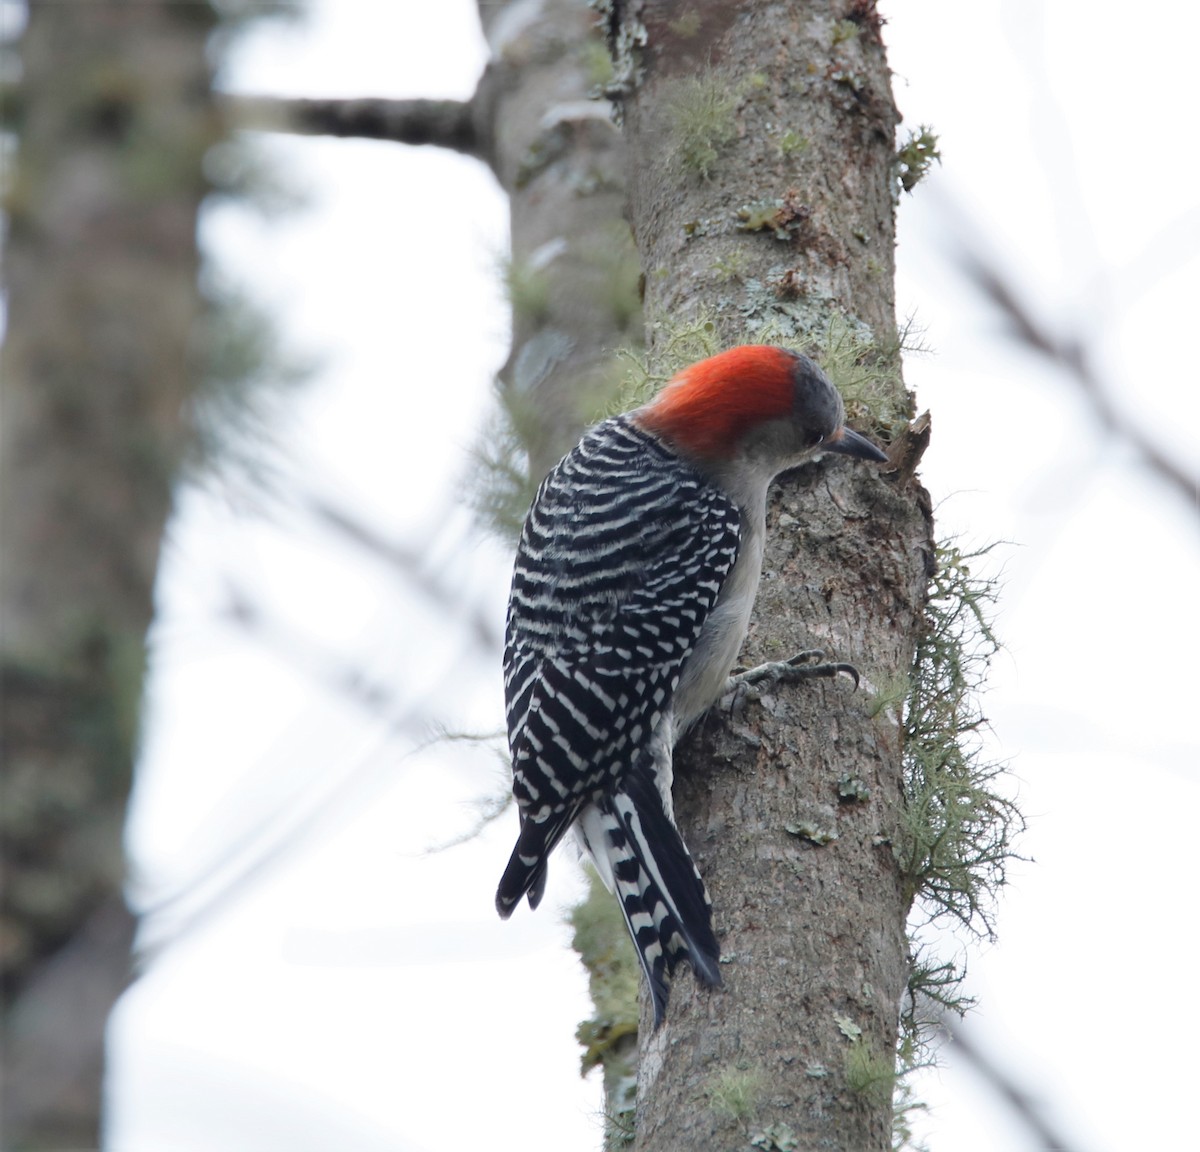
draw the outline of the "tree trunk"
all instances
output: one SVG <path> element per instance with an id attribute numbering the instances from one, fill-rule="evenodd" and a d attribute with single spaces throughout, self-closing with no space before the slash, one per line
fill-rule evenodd
<path id="1" fill-rule="evenodd" d="M 151 618 L 154 575 L 175 472 L 186 440 L 186 407 L 193 385 L 187 357 L 197 308 L 195 228 L 204 187 L 200 161 L 212 134 L 205 42 L 215 19 L 207 7 L 162 1 L 141 5 L 32 3 L 23 42 L 16 175 L 5 207 L 11 225 L 6 277 L 9 311 L 4 355 L 0 490 L 4 545 L 0 553 L 0 676 L 6 765 L 0 833 L 4 872 L 1 947 L 4 1019 L 4 1147 L 60 1149 L 98 1146 L 104 1023 L 127 980 L 133 923 L 122 899 L 122 833 L 136 734 L 145 634 Z"/>
<path id="2" fill-rule="evenodd" d="M 857 694 L 847 678 L 787 687 L 704 724 L 677 752 L 675 793 L 679 824 L 710 888 L 728 988 L 713 995 L 677 979 L 667 1023 L 655 1034 L 643 1002 L 636 1143 L 644 1149 L 725 1149 L 753 1137 L 764 1147 L 883 1149 L 891 1147 L 891 1100 L 899 1008 L 907 977 L 906 898 L 892 845 L 899 843 L 902 794 L 900 717 L 876 696 L 903 683 L 911 666 L 933 554 L 928 498 L 906 468 L 882 470 L 828 458 L 787 475 L 772 494 L 763 578 L 744 661 L 747 665 L 816 647 L 861 669 L 864 684 Z M 646 324 L 652 360 L 667 361 L 681 332 L 714 330 L 718 344 L 790 341 L 825 365 L 845 392 L 852 377 L 870 381 L 850 410 L 850 424 L 886 441 L 899 435 L 912 409 L 900 379 L 893 294 L 896 111 L 873 3 L 669 2 L 612 4 L 609 27 L 624 97 L 633 225 L 646 276 Z"/>

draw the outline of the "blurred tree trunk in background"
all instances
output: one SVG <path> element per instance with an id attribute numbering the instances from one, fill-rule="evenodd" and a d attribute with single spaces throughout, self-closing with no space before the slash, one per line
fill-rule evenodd
<path id="1" fill-rule="evenodd" d="M 638 257 L 628 222 L 627 164 L 624 137 L 613 121 L 609 100 L 597 98 L 600 87 L 611 79 L 611 64 L 594 12 L 585 0 L 547 0 L 531 20 L 528 5 L 479 1 L 480 20 L 491 50 L 491 61 L 472 102 L 487 145 L 481 152 L 509 197 L 511 220 L 509 286 L 513 315 L 511 350 L 498 382 L 497 450 L 483 446 L 479 499 L 492 528 L 515 541 L 538 482 L 612 399 L 624 373 L 615 351 L 640 347 L 643 341 Z M 615 903 L 606 895 L 609 917 L 592 918 L 593 933 L 581 930 L 577 911 L 575 945 L 591 979 L 595 1015 L 579 1027 L 584 1072 L 603 1067 L 607 1140 L 632 1117 L 636 1079 L 637 1016 L 636 963 Z"/>
<path id="2" fill-rule="evenodd" d="M 9 319 L 3 355 L 3 420 L 0 444 L 0 591 L 4 766 L 0 837 L 4 875 L 0 951 L 3 968 L 3 1145 L 11 1149 L 80 1149 L 98 1146 L 104 1020 L 127 981 L 133 922 L 122 897 L 122 832 L 130 781 L 159 547 L 186 438 L 193 380 L 188 347 L 198 312 L 196 222 L 205 187 L 200 164 L 213 132 L 205 43 L 216 19 L 207 5 L 153 0 L 141 4 L 33 2 L 21 46 L 22 80 L 11 110 L 18 151 L 5 209 L 10 227 L 5 276 Z"/>
<path id="3" fill-rule="evenodd" d="M 510 199 L 511 243 L 508 283 L 513 312 L 512 348 L 499 380 L 500 398 L 522 475 L 507 522 L 502 511 L 495 527 L 512 529 L 514 541 L 536 486 L 611 397 L 620 373 L 613 356 L 616 348 L 641 344 L 641 310 L 638 292 L 638 260 L 627 218 L 625 148 L 607 101 L 594 98 L 611 71 L 594 12 L 584 0 L 547 0 L 531 20 L 528 5 L 481 2 L 478 13 L 493 56 L 473 101 L 485 144 L 480 150 Z"/>

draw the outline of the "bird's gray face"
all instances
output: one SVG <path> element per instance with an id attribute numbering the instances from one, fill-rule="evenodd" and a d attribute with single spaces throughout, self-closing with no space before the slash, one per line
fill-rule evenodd
<path id="1" fill-rule="evenodd" d="M 833 435 L 844 423 L 844 404 L 838 392 L 819 366 L 805 356 L 795 353 L 795 365 L 793 369 L 794 395 L 792 417 L 802 448 L 813 449 Z"/>
<path id="2" fill-rule="evenodd" d="M 879 462 L 886 461 L 886 455 L 867 438 L 844 426 L 845 410 L 842 398 L 826 375 L 812 360 L 798 354 L 793 374 L 795 382 L 794 421 L 807 452 L 828 451 Z"/>
<path id="3" fill-rule="evenodd" d="M 794 467 L 821 450 L 827 441 L 842 428 L 844 419 L 843 401 L 834 386 L 818 365 L 806 356 L 787 350 L 794 362 L 792 370 L 792 405 L 787 416 L 765 422 L 753 430 L 742 447 L 747 459 L 759 461 L 778 472 Z"/>

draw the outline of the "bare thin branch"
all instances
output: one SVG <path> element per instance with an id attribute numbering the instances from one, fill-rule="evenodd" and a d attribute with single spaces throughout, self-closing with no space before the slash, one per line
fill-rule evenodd
<path id="1" fill-rule="evenodd" d="M 473 101 L 369 98 L 351 99 L 309 99 L 263 96 L 225 95 L 220 102 L 230 124 L 235 128 L 284 133 L 377 139 L 413 145 L 432 145 L 483 158 L 484 148 L 476 125 Z"/>
<path id="2" fill-rule="evenodd" d="M 419 549 L 388 539 L 356 514 L 315 493 L 300 493 L 299 498 L 304 509 L 320 523 L 382 562 L 391 566 L 410 580 L 413 588 L 426 596 L 433 604 L 449 613 L 463 624 L 478 647 L 489 654 L 498 653 L 503 641 L 494 623 L 480 608 L 467 605 L 461 598 L 437 573 L 430 571 L 426 563 L 429 545 Z"/>
<path id="3" fill-rule="evenodd" d="M 1058 335 L 1038 318 L 999 268 L 973 253 L 966 258 L 967 273 L 1011 325 L 1019 341 L 1060 368 L 1076 383 L 1093 412 L 1107 431 L 1126 441 L 1138 454 L 1143 462 L 1157 477 L 1179 493 L 1196 513 L 1200 513 L 1200 476 L 1189 473 L 1183 464 L 1169 456 L 1152 433 L 1142 428 L 1112 403 L 1110 393 L 1093 364 L 1082 341 L 1076 337 Z"/>
<path id="4" fill-rule="evenodd" d="M 438 690 L 458 678 L 454 670 L 410 700 L 398 699 L 387 686 L 370 680 L 347 665 L 342 666 L 278 622 L 240 590 L 231 587 L 227 615 L 284 656 L 294 666 L 304 669 L 387 723 L 389 737 L 409 736 L 413 743 L 398 757 L 376 749 L 334 778 L 319 781 L 302 794 L 271 809 L 224 847 L 220 856 L 176 891 L 151 901 L 145 899 L 138 911 L 143 924 L 151 924 L 136 948 L 138 963 L 144 970 L 172 946 L 223 911 L 229 904 L 316 836 L 344 824 L 367 800 L 396 778 L 398 767 L 436 745 L 455 743 L 493 744 L 492 734 L 451 733 L 438 726 L 430 733 L 429 700 Z M 507 807 L 507 799 L 487 797 L 475 834 Z"/>
<path id="5" fill-rule="evenodd" d="M 941 1024 L 948 1034 L 955 1053 L 960 1054 L 998 1096 L 1004 1101 L 1033 1137 L 1033 1146 L 1043 1152 L 1080 1152 L 1080 1147 L 1058 1131 L 1044 1113 L 1040 1101 L 1002 1071 L 974 1038 L 972 1032 L 948 1014 L 943 1014 Z"/>

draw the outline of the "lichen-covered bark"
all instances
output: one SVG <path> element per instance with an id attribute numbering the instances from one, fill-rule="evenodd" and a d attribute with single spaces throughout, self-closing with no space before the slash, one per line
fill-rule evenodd
<path id="1" fill-rule="evenodd" d="M 627 67 L 626 134 L 629 148 L 632 219 L 646 271 L 647 321 L 715 307 L 733 336 L 745 337 L 766 319 L 788 319 L 803 331 L 834 310 L 855 316 L 880 336 L 894 331 L 894 135 L 898 119 L 873 3 L 679 3 L 624 4 L 624 26 L 640 26 L 647 44 L 631 54 Z M 795 218 L 782 220 L 785 237 L 740 218 L 739 211 L 778 201 L 791 205 Z M 702 140 L 708 139 L 711 159 L 704 161 Z"/>
<path id="2" fill-rule="evenodd" d="M 857 694 L 846 678 L 786 688 L 709 721 L 677 751 L 676 791 L 678 819 L 713 896 L 728 988 L 705 994 L 686 978 L 676 981 L 668 1023 L 653 1036 L 644 1010 L 636 1146 L 655 1150 L 727 1148 L 759 1133 L 795 1134 L 798 1148 L 883 1149 L 890 1147 L 891 1079 L 899 1006 L 907 975 L 904 896 L 892 845 L 899 840 L 901 757 L 899 716 L 875 705 L 876 692 L 902 684 L 911 664 L 933 552 L 928 499 L 909 473 L 828 458 L 783 478 L 772 499 L 764 577 L 744 658 L 747 665 L 816 646 L 859 667 L 865 680 Z M 861 0 L 646 2 L 614 4 L 608 15 L 624 97 L 634 231 L 646 272 L 646 320 L 652 355 L 682 323 L 711 318 L 724 344 L 783 338 L 799 342 L 821 361 L 849 332 L 862 359 L 896 367 L 890 394 L 877 398 L 878 424 L 859 428 L 886 441 L 900 435 L 912 407 L 898 376 L 893 297 L 895 111 L 875 7 Z"/>
<path id="3" fill-rule="evenodd" d="M 122 900 L 122 830 L 132 764 L 145 632 L 151 618 L 154 574 L 175 471 L 185 442 L 189 341 L 197 308 L 195 226 L 204 186 L 200 162 L 212 132 L 205 48 L 214 18 L 209 8 L 168 2 L 133 5 L 32 3 L 23 43 L 16 168 L 5 207 L 10 229 L 5 271 L 8 311 L 0 434 L 0 610 L 4 623 L 0 654 L 5 760 L 0 826 L 4 876 L 0 934 L 4 1019 L 3 1111 L 6 1147 L 36 1148 L 97 1147 L 104 1018 L 128 976 L 132 922 Z"/>

